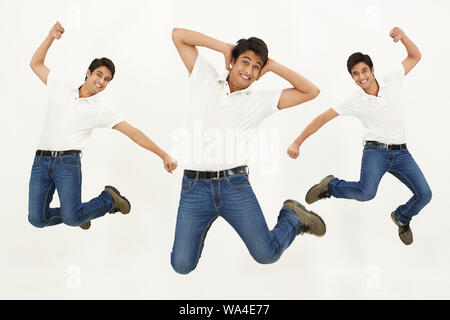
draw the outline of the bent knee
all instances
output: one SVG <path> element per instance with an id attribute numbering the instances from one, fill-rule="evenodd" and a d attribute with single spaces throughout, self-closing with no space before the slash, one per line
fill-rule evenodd
<path id="1" fill-rule="evenodd" d="M 39 228 L 43 228 L 45 225 L 45 221 L 43 219 L 39 218 L 35 215 L 30 214 L 29 213 L 28 218 L 29 223 L 35 227 Z"/>
<path id="2" fill-rule="evenodd" d="M 429 203 L 431 201 L 432 197 L 432 193 L 431 189 L 428 189 L 424 191 L 418 194 L 418 200 L 425 205 Z"/>
<path id="3" fill-rule="evenodd" d="M 280 258 L 281 254 L 268 251 L 269 252 L 255 252 L 251 254 L 253 258 L 257 263 L 262 264 L 271 264 L 277 262 Z"/>
<path id="4" fill-rule="evenodd" d="M 376 189 L 362 189 L 357 196 L 356 200 L 364 202 L 369 201 L 375 198 L 377 191 Z"/>
<path id="5" fill-rule="evenodd" d="M 185 259 L 174 258 L 172 257 L 171 261 L 171 265 L 174 271 L 180 274 L 185 275 L 193 271 L 196 267 L 196 263 L 192 261 Z"/>

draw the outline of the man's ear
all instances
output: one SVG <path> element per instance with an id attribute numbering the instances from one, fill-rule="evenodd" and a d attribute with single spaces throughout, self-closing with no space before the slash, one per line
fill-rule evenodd
<path id="1" fill-rule="evenodd" d="M 371 70 L 372 74 L 374 74 L 374 68 L 373 66 Z"/>

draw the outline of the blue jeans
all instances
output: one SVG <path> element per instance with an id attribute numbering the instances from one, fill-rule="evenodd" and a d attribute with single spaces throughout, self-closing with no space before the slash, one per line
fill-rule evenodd
<path id="1" fill-rule="evenodd" d="M 388 150 L 375 146 L 367 145 L 364 148 L 359 182 L 349 182 L 335 178 L 330 183 L 328 189 L 332 196 L 339 198 L 354 199 L 360 201 L 367 201 L 373 199 L 376 194 L 378 186 L 383 175 L 387 172 L 391 173 L 408 187 L 413 193 L 413 195 L 406 204 L 399 206 L 396 210 L 395 216 L 401 223 L 407 223 L 411 220 L 413 216 L 418 214 L 423 207 L 431 201 L 432 193 L 428 184 L 422 172 L 411 155 L 408 150 Z"/>
<path id="2" fill-rule="evenodd" d="M 273 230 L 269 230 L 262 212 L 251 186 L 247 174 L 243 173 L 224 177 L 218 180 L 208 179 L 189 179 L 183 176 L 181 195 L 178 210 L 174 244 L 171 256 L 171 263 L 174 270 L 181 274 L 186 274 L 195 269 L 201 254 L 206 235 L 211 225 L 218 216 L 222 216 L 236 231 L 244 242 L 253 258 L 259 263 L 268 264 L 277 261 L 285 250 L 299 233 L 300 223 L 299 217 L 291 210 L 283 207 L 280 212 L 277 223 Z"/>
<path id="3" fill-rule="evenodd" d="M 29 186 L 29 209 L 28 220 L 34 226 L 40 228 L 59 224 L 63 223 L 70 226 L 79 226 L 86 222 L 105 215 L 111 208 L 113 204 L 113 200 L 111 196 L 108 192 L 104 191 L 99 196 L 86 203 L 81 203 L 81 185 L 82 179 L 80 158 L 76 156 L 51 157 L 41 156 L 35 156 Z M 50 208 L 50 204 L 52 200 L 56 188 L 60 202 L 60 208 Z"/>

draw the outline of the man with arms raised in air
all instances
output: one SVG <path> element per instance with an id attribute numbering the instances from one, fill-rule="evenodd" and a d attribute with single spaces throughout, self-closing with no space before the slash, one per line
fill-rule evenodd
<path id="1" fill-rule="evenodd" d="M 404 118 L 402 104 L 402 87 L 404 78 L 421 59 L 421 53 L 414 43 L 408 38 L 402 29 L 397 27 L 391 30 L 390 35 L 395 42 L 401 41 L 406 48 L 407 56 L 403 61 L 393 72 L 382 78 L 375 78 L 373 63 L 369 56 L 359 52 L 351 55 L 348 60 L 347 65 L 348 71 L 359 88 L 351 96 L 335 107 L 329 109 L 311 122 L 291 145 L 288 150 L 288 155 L 293 158 L 298 158 L 300 145 L 326 123 L 339 115 L 352 115 L 360 119 L 368 131 L 364 139 L 364 146 L 361 169 L 360 182 L 348 182 L 329 175 L 309 190 L 306 196 L 306 202 L 310 204 L 318 200 L 333 196 L 339 198 L 354 199 L 360 201 L 368 201 L 375 197 L 379 183 L 383 175 L 388 172 L 395 176 L 411 190 L 413 195 L 408 202 L 400 206 L 391 212 L 391 217 L 398 228 L 399 237 L 405 245 L 410 245 L 413 241 L 413 235 L 409 224 L 413 216 L 417 215 L 424 206 L 431 200 L 432 194 L 424 175 L 407 149 L 406 142 Z"/>
<path id="2" fill-rule="evenodd" d="M 120 131 L 142 147 L 158 155 L 163 161 L 165 169 L 171 173 L 177 166 L 176 161 L 160 148 L 142 132 L 125 121 L 117 114 L 101 102 L 98 94 L 103 91 L 114 77 L 115 67 L 111 60 L 106 58 L 96 59 L 92 62 L 87 71 L 84 83 L 80 86 L 74 86 L 67 82 L 64 75 L 53 72 L 45 65 L 45 58 L 50 47 L 55 39 L 60 39 L 65 30 L 58 21 L 51 29 L 47 37 L 32 57 L 30 65 L 33 71 L 48 88 L 48 104 L 47 115 L 36 153 L 32 169 L 29 187 L 29 212 L 28 217 L 30 224 L 40 228 L 63 223 L 70 226 L 79 226 L 83 229 L 89 229 L 92 219 L 98 218 L 108 213 L 120 212 L 127 215 L 131 208 L 130 202 L 115 188 L 111 186 L 106 186 L 103 192 L 97 197 L 86 203 L 81 203 L 81 153 L 94 128 L 112 128 Z M 60 208 L 49 208 L 56 188 L 60 202 Z"/>

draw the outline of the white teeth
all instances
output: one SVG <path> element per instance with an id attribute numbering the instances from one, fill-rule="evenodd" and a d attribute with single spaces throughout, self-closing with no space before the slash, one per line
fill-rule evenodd
<path id="1" fill-rule="evenodd" d="M 251 78 L 247 76 L 246 76 L 242 74 L 241 73 L 241 77 L 246 80 L 249 80 Z"/>

